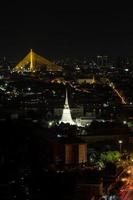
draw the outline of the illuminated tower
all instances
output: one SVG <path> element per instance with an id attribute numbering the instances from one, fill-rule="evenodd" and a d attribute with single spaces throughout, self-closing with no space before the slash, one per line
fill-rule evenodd
<path id="1" fill-rule="evenodd" d="M 71 116 L 71 112 L 69 107 L 68 100 L 67 89 L 66 91 L 66 95 L 64 107 L 62 117 L 60 121 L 61 124 L 62 122 L 65 123 L 69 123 L 71 125 L 75 125 L 75 123 L 72 118 Z"/>

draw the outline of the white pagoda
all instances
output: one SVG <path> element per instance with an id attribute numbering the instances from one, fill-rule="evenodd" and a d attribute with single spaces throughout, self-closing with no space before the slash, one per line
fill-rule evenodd
<path id="1" fill-rule="evenodd" d="M 73 120 L 71 116 L 71 112 L 69 106 L 68 100 L 67 89 L 66 91 L 66 95 L 64 107 L 61 120 L 60 119 L 60 123 L 66 123 L 64 124 L 69 123 L 71 125 L 75 125 L 76 124 Z"/>

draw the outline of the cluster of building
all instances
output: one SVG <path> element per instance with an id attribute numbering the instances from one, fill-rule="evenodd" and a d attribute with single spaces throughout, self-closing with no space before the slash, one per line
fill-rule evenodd
<path id="1" fill-rule="evenodd" d="M 70 169 L 76 167 L 86 167 L 86 163 L 88 163 L 91 146 L 96 152 L 98 148 L 102 151 L 102 148 L 108 145 L 113 149 L 119 150 L 119 145 L 118 141 L 122 141 L 122 149 L 129 151 L 132 146 L 133 106 L 132 108 L 133 96 L 130 89 L 128 93 L 124 84 L 128 82 L 127 78 L 132 79 L 133 72 L 131 68 L 132 64 L 125 62 L 126 65 L 120 66 L 110 62 L 107 56 L 97 56 L 97 59 L 90 62 L 84 62 L 82 63 L 78 61 L 71 63 L 64 63 L 60 61 L 56 64 L 38 55 L 31 50 L 27 56 L 15 66 L 11 66 L 5 59 L 1 62 L 0 73 L 0 122 L 11 120 L 14 124 L 18 121 L 23 121 L 30 124 L 36 124 L 43 129 L 38 131 L 42 138 L 41 142 L 45 141 L 45 153 L 47 153 L 48 165 L 53 164 L 57 167 L 56 171 L 61 172 L 60 168 L 62 167 L 64 172 L 66 167 Z M 100 178 L 93 186 L 98 186 L 98 190 L 100 194 L 103 192 L 103 182 Z M 43 150 L 41 150 L 41 154 L 43 154 Z M 82 185 L 80 181 L 80 188 Z"/>

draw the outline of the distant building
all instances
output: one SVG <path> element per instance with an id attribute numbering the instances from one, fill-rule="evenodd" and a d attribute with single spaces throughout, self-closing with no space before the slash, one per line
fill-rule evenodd
<path id="1" fill-rule="evenodd" d="M 82 106 L 75 108 L 71 108 L 71 110 L 68 103 L 68 99 L 67 90 L 66 92 L 66 96 L 64 108 L 62 113 L 62 108 L 55 108 L 54 111 L 54 115 L 60 117 L 62 115 L 61 119 L 59 123 L 63 123 L 62 122 L 66 124 L 67 123 L 71 125 L 75 125 L 83 127 L 88 126 L 90 125 L 92 121 L 96 119 L 96 117 L 95 113 L 91 113 L 89 112 L 90 113 L 87 112 L 85 117 L 84 115 L 84 110 L 83 106 Z M 75 120 L 74 122 L 72 118 L 72 117 L 73 116 Z M 72 112 L 72 116 L 71 115 Z"/>
<path id="2" fill-rule="evenodd" d="M 66 95 L 64 107 L 62 115 L 60 122 L 61 123 L 65 123 L 66 124 L 67 123 L 71 125 L 75 125 L 75 123 L 72 118 L 71 116 L 71 112 L 69 107 L 68 100 L 67 89 L 66 91 Z"/>
<path id="3" fill-rule="evenodd" d="M 91 84 L 97 83 L 96 82 L 94 75 L 92 78 L 81 78 L 77 79 L 77 83 L 82 84 L 83 83 L 88 84 L 86 83 Z"/>
<path id="4" fill-rule="evenodd" d="M 93 119 L 86 117 L 79 117 L 81 118 L 76 118 L 76 122 L 77 126 L 82 126 L 83 127 L 88 126 L 92 123 Z"/>
<path id="5" fill-rule="evenodd" d="M 74 143 L 72 144 L 65 144 L 65 164 L 78 164 L 87 162 L 87 145 L 83 143 Z"/>
<path id="6" fill-rule="evenodd" d="M 73 118 L 75 118 L 79 117 L 84 116 L 84 110 L 83 106 L 79 106 L 77 107 L 71 107 L 71 114 Z M 54 108 L 54 115 L 59 117 L 62 116 L 62 108 Z"/>
<path id="7" fill-rule="evenodd" d="M 55 141 L 54 144 L 53 152 L 54 154 L 54 160 L 56 163 L 60 162 L 64 164 L 77 164 L 86 163 L 87 161 L 87 143 L 86 143 L 78 138 L 62 138 L 60 139 Z"/>
<path id="8" fill-rule="evenodd" d="M 107 66 L 108 64 L 108 56 L 104 55 L 105 56 L 98 55 L 97 58 L 97 65 L 100 66 Z"/>

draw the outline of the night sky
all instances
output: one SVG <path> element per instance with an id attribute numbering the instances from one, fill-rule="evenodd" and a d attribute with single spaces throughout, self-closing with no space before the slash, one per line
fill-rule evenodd
<path id="1" fill-rule="evenodd" d="M 24 1 L 10 1 L 12 0 L 1 3 L 0 10 L 0 57 L 5 56 L 9 59 L 16 60 L 24 57 L 28 53 L 30 48 L 41 55 L 52 59 L 57 58 L 63 58 L 70 57 L 75 58 L 87 56 L 94 56 L 99 54 L 119 56 L 120 55 L 133 55 L 133 10 L 128 8 L 122 9 L 114 7 L 116 6 L 111 7 L 108 5 L 92 5 L 88 6 L 72 5 L 54 4 L 44 5 L 45 2 L 38 1 L 34 2 Z"/>

